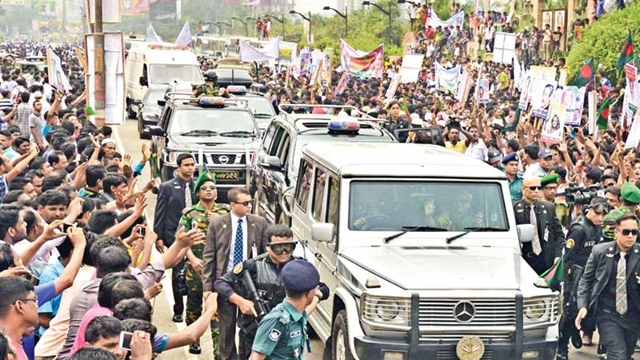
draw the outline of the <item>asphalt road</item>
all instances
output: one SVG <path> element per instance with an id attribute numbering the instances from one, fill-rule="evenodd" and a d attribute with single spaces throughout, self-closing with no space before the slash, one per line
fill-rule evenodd
<path id="1" fill-rule="evenodd" d="M 170 333 L 180 331 L 186 327 L 185 322 L 176 324 L 171 321 L 172 315 L 173 298 L 171 294 L 170 275 L 168 274 L 163 281 L 164 291 L 152 301 L 154 307 L 153 322 L 160 332 Z M 137 124 L 135 120 L 128 120 L 125 124 L 114 128 L 114 135 L 120 152 L 131 154 L 133 160 L 138 161 L 141 156 L 140 149 L 143 142 L 149 143 L 149 141 L 140 139 L 137 132 Z M 208 331 L 201 339 L 201 344 L 203 351 L 201 355 L 197 356 L 188 353 L 188 347 L 167 351 L 158 358 L 165 360 L 200 359 L 212 359 L 212 344 L 210 335 Z M 570 351 L 570 360 L 583 360 L 598 359 L 595 346 Z M 315 339 L 312 343 L 312 354 L 305 354 L 305 360 L 320 360 L 323 352 L 323 343 Z M 149 193 L 148 204 L 146 213 L 151 227 L 153 222 L 153 218 L 156 201 L 155 195 Z M 150 175 L 149 169 L 147 167 L 138 181 L 139 186 L 143 186 L 149 181 Z"/>

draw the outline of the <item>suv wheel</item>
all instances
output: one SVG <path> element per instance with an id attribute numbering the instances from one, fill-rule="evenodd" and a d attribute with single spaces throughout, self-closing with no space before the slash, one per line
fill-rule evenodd
<path id="1" fill-rule="evenodd" d="M 354 360 L 354 357 L 350 351 L 349 344 L 349 339 L 348 328 L 346 318 L 346 310 L 340 310 L 335 318 L 333 327 L 332 332 L 332 358 L 335 360 Z"/>

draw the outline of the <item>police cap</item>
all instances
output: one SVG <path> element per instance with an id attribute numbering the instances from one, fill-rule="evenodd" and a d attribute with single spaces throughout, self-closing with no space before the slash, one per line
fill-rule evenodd
<path id="1" fill-rule="evenodd" d="M 315 288 L 319 285 L 319 273 L 313 264 L 304 260 L 293 260 L 286 264 L 282 271 L 282 280 L 286 289 L 290 291 L 302 293 L 309 291 Z"/>
<path id="2" fill-rule="evenodd" d="M 514 152 L 504 156 L 504 157 L 502 160 L 502 164 L 506 164 L 512 161 L 514 161 L 518 162 L 519 160 L 519 158 L 516 152 Z"/>
<path id="3" fill-rule="evenodd" d="M 621 188 L 621 194 L 623 199 L 631 203 L 638 204 L 640 204 L 640 189 L 632 183 L 630 182 L 626 182 Z"/>
<path id="4" fill-rule="evenodd" d="M 549 174 L 541 178 L 541 186 L 544 187 L 549 184 L 551 183 L 555 183 L 557 184 L 559 180 L 559 175 L 557 174 Z"/>

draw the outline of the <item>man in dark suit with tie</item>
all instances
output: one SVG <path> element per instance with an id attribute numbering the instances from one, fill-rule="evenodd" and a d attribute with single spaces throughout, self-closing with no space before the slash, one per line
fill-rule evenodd
<path id="1" fill-rule="evenodd" d="M 193 195 L 193 175 L 195 171 L 195 158 L 190 154 L 179 154 L 176 160 L 178 168 L 178 173 L 176 177 L 160 184 L 155 211 L 154 224 L 154 231 L 158 236 L 156 243 L 156 247 L 159 252 L 164 252 L 165 246 L 169 247 L 174 241 L 177 229 L 183 210 L 192 206 L 194 202 Z M 172 269 L 172 287 L 174 302 L 172 322 L 183 322 L 184 303 L 183 296 L 179 294 L 178 285 L 178 277 L 185 262 L 182 261 Z"/>
<path id="2" fill-rule="evenodd" d="M 228 193 L 231 209 L 229 213 L 211 220 L 207 234 L 207 239 L 203 255 L 203 293 L 205 300 L 214 290 L 214 282 L 239 264 L 248 259 L 265 252 L 265 247 L 268 241 L 267 232 L 268 224 L 266 220 L 258 216 L 251 215 L 252 200 L 249 191 L 244 188 L 231 188 Z M 220 326 L 219 347 L 222 360 L 236 360 L 238 356 L 235 343 L 237 306 L 219 297 L 218 312 L 218 319 Z"/>
<path id="3" fill-rule="evenodd" d="M 535 229 L 533 241 L 523 244 L 521 249 L 523 258 L 532 268 L 539 275 L 551 268 L 561 255 L 564 236 L 561 226 L 556 218 L 554 204 L 549 203 L 539 200 L 541 196 L 541 179 L 537 177 L 528 177 L 523 180 L 523 199 L 514 203 L 514 210 L 517 224 L 532 224 Z"/>
<path id="4" fill-rule="evenodd" d="M 609 242 L 596 245 L 593 249 L 586 265 L 584 273 L 579 283 L 577 303 L 579 311 L 575 321 L 576 328 L 580 329 L 582 320 L 590 313 L 594 314 L 600 337 L 600 344 L 605 346 L 608 360 L 629 360 L 633 354 L 640 329 L 640 271 L 638 267 L 640 258 L 640 246 L 636 242 L 638 231 L 638 218 L 633 214 L 626 214 L 616 219 L 614 232 L 615 242 Z"/>

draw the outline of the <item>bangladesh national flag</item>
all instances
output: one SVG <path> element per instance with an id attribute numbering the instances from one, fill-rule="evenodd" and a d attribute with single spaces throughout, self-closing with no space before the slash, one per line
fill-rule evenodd
<path id="1" fill-rule="evenodd" d="M 634 61 L 634 47 L 632 42 L 632 38 L 630 30 L 628 36 L 623 46 L 622 51 L 618 60 L 616 66 L 621 72 L 624 68 L 624 64 L 630 63 Z"/>
<path id="2" fill-rule="evenodd" d="M 552 267 L 539 276 L 539 281 L 535 282 L 539 286 L 544 287 L 548 287 L 552 289 L 559 289 L 561 283 L 563 279 L 563 261 L 561 257 Z"/>
<path id="3" fill-rule="evenodd" d="M 610 98 L 607 97 L 602 106 L 598 109 L 597 114 L 597 125 L 599 130 L 605 130 L 607 127 L 609 117 L 610 113 Z"/>
<path id="4" fill-rule="evenodd" d="M 591 58 L 584 62 L 579 71 L 578 74 L 574 80 L 574 85 L 578 87 L 582 87 L 588 84 L 592 80 L 594 76 L 595 66 L 593 58 Z"/>

